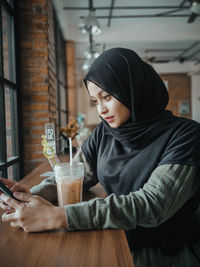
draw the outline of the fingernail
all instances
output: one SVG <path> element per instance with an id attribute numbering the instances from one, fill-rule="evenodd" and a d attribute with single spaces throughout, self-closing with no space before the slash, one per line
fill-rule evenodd
<path id="1" fill-rule="evenodd" d="M 6 196 L 3 192 L 1 195 L 1 199 L 5 199 L 6 197 Z"/>
<path id="2" fill-rule="evenodd" d="M 13 192 L 13 195 L 16 197 L 20 197 L 21 195 L 21 193 L 19 192 Z"/>

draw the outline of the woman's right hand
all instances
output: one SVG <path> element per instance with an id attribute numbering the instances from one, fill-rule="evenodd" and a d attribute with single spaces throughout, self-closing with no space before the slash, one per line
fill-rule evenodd
<path id="1" fill-rule="evenodd" d="M 13 192 L 21 192 L 28 193 L 30 192 L 29 187 L 25 185 L 15 181 L 11 179 L 1 178 L 0 176 L 0 182 L 1 180 L 4 184 L 5 185 Z M 9 210 L 11 209 L 4 201 L 3 203 L 0 199 L 0 208 L 4 209 L 5 210 Z M 0 192 L 0 196 L 2 194 L 1 190 Z"/>

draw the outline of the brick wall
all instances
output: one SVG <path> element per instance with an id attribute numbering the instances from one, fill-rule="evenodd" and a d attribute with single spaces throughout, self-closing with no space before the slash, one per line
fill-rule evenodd
<path id="1" fill-rule="evenodd" d="M 49 118 L 51 123 L 55 123 L 56 125 L 58 115 L 57 112 L 56 101 L 56 58 L 55 45 L 54 18 L 54 13 L 52 1 L 48 0 L 47 2 L 48 20 L 48 69 L 48 75 L 49 95 Z"/>
<path id="2" fill-rule="evenodd" d="M 41 136 L 44 132 L 44 124 L 48 122 L 56 122 L 56 89 L 55 66 L 54 36 L 53 13 L 53 5 L 51 0 L 32 0 L 28 1 L 24 0 L 18 0 L 18 14 L 19 42 L 20 48 L 19 67 L 18 71 L 19 75 L 19 82 L 21 91 L 23 131 L 24 155 L 24 173 L 25 175 L 32 170 L 45 159 L 42 153 Z"/>
<path id="3" fill-rule="evenodd" d="M 169 102 L 167 108 L 168 109 L 172 111 L 176 116 L 182 116 L 187 118 L 191 118 L 191 91 L 190 78 L 186 73 L 183 73 L 179 74 L 161 74 L 162 79 L 167 82 L 169 97 Z M 189 106 L 189 113 L 187 114 L 181 114 L 180 111 L 180 105 L 188 102 Z"/>

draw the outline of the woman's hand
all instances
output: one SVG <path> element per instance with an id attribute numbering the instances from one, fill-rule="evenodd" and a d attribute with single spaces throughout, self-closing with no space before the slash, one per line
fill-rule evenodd
<path id="1" fill-rule="evenodd" d="M 0 176 L 0 182 L 1 180 L 4 184 L 5 185 L 13 192 L 18 192 L 16 191 L 21 192 L 28 193 L 30 192 L 29 187 L 23 184 L 17 182 L 11 179 L 1 178 Z M 0 207 L 5 210 L 11 210 L 11 207 L 7 205 L 6 204 L 5 202 L 1 201 L 0 202 Z M 0 192 L 0 196 L 2 194 L 1 190 Z"/>
<path id="2" fill-rule="evenodd" d="M 20 192 L 29 193 L 30 191 L 28 186 L 15 181 L 11 179 L 1 178 L 0 176 L 0 181 L 1 181 L 13 192 L 17 191 Z M 1 196 L 1 191 L 0 194 Z"/>
<path id="3" fill-rule="evenodd" d="M 9 222 L 12 227 L 21 227 L 26 232 L 37 232 L 54 229 L 62 228 L 66 228 L 66 222 L 65 209 L 63 208 L 57 207 L 53 205 L 49 202 L 42 198 L 38 196 L 34 196 L 30 194 L 24 193 L 15 192 L 14 195 L 19 200 L 23 201 L 23 203 L 19 202 L 16 200 L 9 197 L 4 194 L 1 195 L 1 198 L 6 204 L 14 209 L 14 212 L 6 211 L 2 216 L 2 222 Z"/>

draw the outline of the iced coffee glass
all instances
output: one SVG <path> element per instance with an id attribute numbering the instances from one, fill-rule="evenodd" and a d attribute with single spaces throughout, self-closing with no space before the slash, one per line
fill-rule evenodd
<path id="1" fill-rule="evenodd" d="M 74 204 L 82 201 L 82 189 L 84 174 L 84 164 L 80 162 L 77 162 L 70 166 L 70 163 L 61 163 L 58 165 L 54 167 L 56 183 L 57 183 L 57 187 L 58 203 L 61 208 L 65 205 L 70 204 Z"/>

